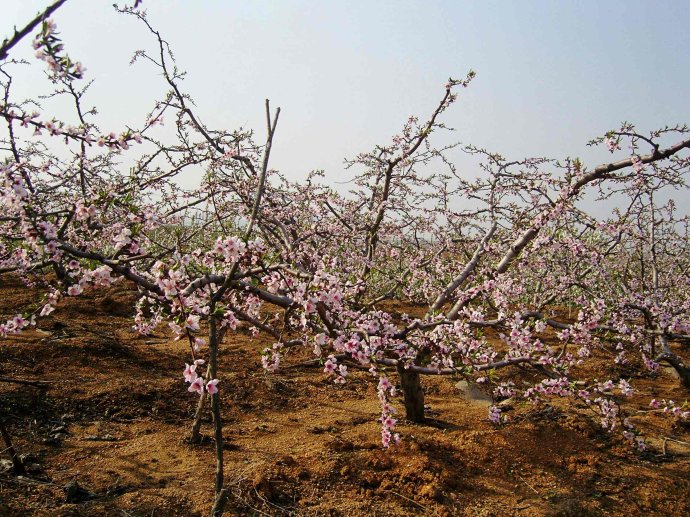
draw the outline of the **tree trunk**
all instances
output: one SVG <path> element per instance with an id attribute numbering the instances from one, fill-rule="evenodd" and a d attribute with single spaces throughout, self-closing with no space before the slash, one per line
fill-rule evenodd
<path id="1" fill-rule="evenodd" d="M 690 368 L 686 366 L 679 357 L 674 354 L 670 353 L 665 353 L 660 355 L 657 359 L 664 360 L 670 364 L 674 368 L 678 375 L 683 386 L 686 388 L 690 389 Z"/>
<path id="2" fill-rule="evenodd" d="M 228 489 L 222 489 L 217 495 L 211 513 L 211 517 L 218 517 L 222 516 L 224 512 L 224 508 L 227 502 L 228 494 Z"/>
<path id="3" fill-rule="evenodd" d="M 398 364 L 397 369 L 403 393 L 406 414 L 406 418 L 413 422 L 419 423 L 424 422 L 424 392 L 420 382 L 418 373 L 405 369 L 404 365 Z"/>
<path id="4" fill-rule="evenodd" d="M 222 515 L 227 498 L 224 495 L 225 492 L 223 488 L 224 482 L 223 440 L 219 393 L 211 394 L 211 410 L 213 419 L 216 457 L 216 465 L 215 490 L 216 498 L 213 509 L 213 515 Z M 210 331 L 209 340 L 209 365 L 208 380 L 215 379 L 217 374 L 218 336 L 218 331 L 216 321 L 216 317 L 212 314 L 209 320 Z"/>
<path id="5" fill-rule="evenodd" d="M 690 368 L 684 364 L 681 358 L 671 351 L 669 344 L 668 339 L 664 334 L 660 338 L 663 351 L 655 360 L 657 363 L 663 360 L 670 364 L 676 371 L 679 376 L 683 386 L 690 389 Z"/>
<path id="6" fill-rule="evenodd" d="M 189 439 L 189 442 L 193 444 L 197 444 L 201 443 L 202 439 L 200 431 L 202 418 L 206 400 L 206 392 L 204 391 L 200 396 L 194 418 Z M 210 364 L 206 372 L 206 379 L 209 380 L 211 379 L 210 374 Z"/>

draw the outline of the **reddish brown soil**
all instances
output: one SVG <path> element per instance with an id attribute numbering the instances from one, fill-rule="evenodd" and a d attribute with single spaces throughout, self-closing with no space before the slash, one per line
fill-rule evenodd
<path id="1" fill-rule="evenodd" d="M 226 485 L 230 489 L 229 514 L 246 515 L 650 515 L 690 515 L 690 431 L 657 413 L 640 412 L 650 395 L 684 401 L 687 395 L 667 371 L 656 377 L 634 379 L 644 393 L 625 405 L 652 445 L 650 452 L 638 454 L 619 438 L 602 432 L 591 413 L 570 401 L 538 406 L 518 405 L 508 413 L 512 422 L 500 430 L 489 424 L 485 405 L 464 399 L 453 378 L 424 379 L 432 419 L 427 426 L 401 422 L 402 444 L 387 451 L 380 448 L 375 383 L 363 372 L 354 373 L 343 387 L 332 384 L 317 367 L 289 366 L 277 374 L 265 374 L 260 367 L 258 351 L 269 342 L 241 333 L 227 337 L 221 351 L 222 402 L 226 448 Z M 132 293 L 120 286 L 105 293 L 91 293 L 65 302 L 54 314 L 39 321 L 38 330 L 0 340 L 0 376 L 51 381 L 46 389 L 0 382 L 0 406 L 18 450 L 27 457 L 30 473 L 22 477 L 0 472 L 0 515 L 110 515 L 133 516 L 208 515 L 212 503 L 214 466 L 213 442 L 194 447 L 185 442 L 197 398 L 186 391 L 181 372 L 188 355 L 186 346 L 161 333 L 154 337 L 140 337 L 131 330 Z M 6 317 L 31 306 L 39 294 L 4 276 L 0 280 L 0 316 Z M 68 503 L 64 487 L 74 480 L 86 491 Z M 285 363 L 295 365 L 309 357 L 305 354 L 289 357 Z M 601 371 L 601 379 L 625 373 Z M 203 432 L 212 435 L 208 419 Z"/>

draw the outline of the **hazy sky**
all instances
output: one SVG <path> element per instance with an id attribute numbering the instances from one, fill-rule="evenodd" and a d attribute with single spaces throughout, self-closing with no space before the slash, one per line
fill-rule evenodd
<path id="1" fill-rule="evenodd" d="M 282 111 L 271 164 L 293 178 L 303 177 L 310 169 L 325 168 L 328 182 L 348 179 L 341 160 L 389 141 L 410 114 L 425 117 L 436 106 L 448 76 L 463 77 L 471 67 L 478 76 L 444 120 L 457 131 L 452 139 L 488 148 L 511 158 L 542 155 L 553 157 L 578 156 L 599 159 L 585 148 L 586 142 L 629 119 L 645 131 L 669 124 L 690 122 L 690 1 L 666 1 L 459 1 L 385 1 L 143 0 L 150 20 L 171 44 L 180 67 L 190 73 L 182 88 L 195 98 L 201 118 L 212 127 L 232 128 L 242 125 L 264 132 L 263 102 L 266 97 Z M 97 79 L 89 98 L 101 109 L 101 129 L 121 130 L 126 123 L 137 125 L 166 87 L 155 70 L 143 63 L 128 66 L 133 50 L 152 47 L 153 40 L 137 20 L 114 13 L 110 0 L 70 0 L 54 16 L 71 56 L 85 63 L 88 78 Z M 49 0 L 1 0 L 3 16 L 0 22 L 0 38 L 10 34 L 13 24 L 22 25 L 47 4 Z M 28 95 L 45 91 L 36 87 L 38 76 L 19 85 Z M 12 56 L 32 56 L 29 39 Z"/>

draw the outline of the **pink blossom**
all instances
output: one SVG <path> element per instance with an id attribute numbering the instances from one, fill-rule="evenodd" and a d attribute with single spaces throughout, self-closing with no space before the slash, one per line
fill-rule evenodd
<path id="1" fill-rule="evenodd" d="M 80 203 L 76 206 L 75 213 L 75 217 L 79 220 L 85 220 L 87 219 L 89 214 L 88 209 L 88 208 L 81 203 Z"/>
<path id="2" fill-rule="evenodd" d="M 212 395 L 218 393 L 218 390 L 217 385 L 219 381 L 219 379 L 214 379 L 209 381 L 206 385 L 206 389 L 208 393 Z"/>
<path id="3" fill-rule="evenodd" d="M 199 324 L 200 320 L 200 316 L 196 315 L 189 315 L 186 319 L 185 323 L 185 327 L 190 330 L 195 331 L 199 331 L 200 328 Z"/>
<path id="4" fill-rule="evenodd" d="M 83 289 L 81 285 L 79 284 L 74 284 L 69 287 L 67 291 L 69 296 L 76 296 L 82 293 Z"/>
<path id="5" fill-rule="evenodd" d="M 197 365 L 195 364 L 190 365 L 185 363 L 185 369 L 183 373 L 186 382 L 190 382 L 191 383 L 195 381 L 197 377 L 197 375 L 195 371 Z"/>
<path id="6" fill-rule="evenodd" d="M 605 143 L 608 150 L 612 153 L 618 148 L 618 147 L 617 143 L 615 139 L 611 137 L 606 137 L 605 139 Z"/>
<path id="7" fill-rule="evenodd" d="M 383 426 L 388 429 L 392 429 L 395 428 L 397 421 L 390 416 L 386 416 L 382 421 Z"/>
<path id="8" fill-rule="evenodd" d="M 168 324 L 169 328 L 173 331 L 173 333 L 177 334 L 177 338 L 175 339 L 179 339 L 179 337 L 182 332 L 182 327 L 179 325 L 173 322 L 169 322 Z"/>
<path id="9" fill-rule="evenodd" d="M 496 424 L 500 424 L 504 419 L 506 417 L 502 417 L 500 408 L 496 406 L 490 406 L 489 409 L 489 419 L 492 423 Z"/>
<path id="10" fill-rule="evenodd" d="M 324 365 L 324 372 L 330 374 L 336 373 L 335 372 L 337 365 L 335 358 L 331 355 L 327 360 Z"/>
<path id="11" fill-rule="evenodd" d="M 73 67 L 72 72 L 75 76 L 80 77 L 81 77 L 86 70 L 86 69 L 81 62 L 76 62 Z"/>
<path id="12" fill-rule="evenodd" d="M 203 394 L 204 390 L 204 381 L 203 377 L 197 377 L 192 380 L 191 384 L 188 389 L 189 392 L 196 392 L 200 395 Z"/>
<path id="13" fill-rule="evenodd" d="M 379 381 L 378 388 L 379 391 L 387 391 L 391 386 L 389 379 L 386 377 L 381 377 Z"/>
<path id="14" fill-rule="evenodd" d="M 222 326 L 226 326 L 233 330 L 237 330 L 238 321 L 232 311 L 226 311 L 226 312 L 223 319 L 221 323 Z"/>

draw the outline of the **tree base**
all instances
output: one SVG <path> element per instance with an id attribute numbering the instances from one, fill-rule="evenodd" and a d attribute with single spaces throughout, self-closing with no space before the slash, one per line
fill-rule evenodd
<path id="1" fill-rule="evenodd" d="M 403 394 L 406 413 L 406 418 L 411 421 L 417 423 L 421 423 L 425 421 L 424 410 L 424 392 L 420 381 L 419 374 L 404 367 L 403 365 L 398 365 L 397 370 L 400 379 L 401 387 Z"/>

